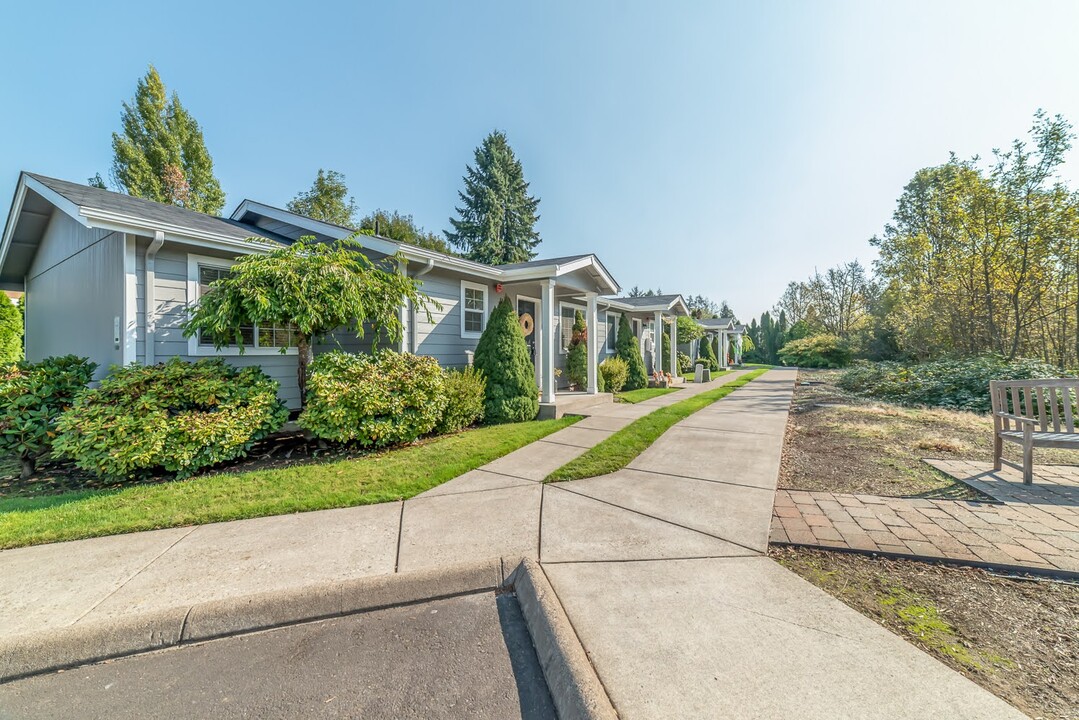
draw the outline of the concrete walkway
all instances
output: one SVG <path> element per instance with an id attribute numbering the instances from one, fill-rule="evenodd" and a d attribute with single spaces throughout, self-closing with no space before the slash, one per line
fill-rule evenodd
<path id="1" fill-rule="evenodd" d="M 20 610 L 39 627 L 140 610 L 190 596 L 347 577 L 357 572 L 385 573 L 494 556 L 537 556 L 621 718 L 688 717 L 763 718 L 1022 718 L 1009 705 L 765 557 L 769 524 L 795 370 L 775 370 L 678 424 L 620 473 L 550 486 L 537 482 L 549 472 L 646 411 L 649 405 L 617 406 L 407 502 L 72 543 L 0 553 L 0 574 L 7 580 L 0 596 L 0 631 L 13 633 Z M 664 405 L 709 388 L 692 387 L 649 402 Z M 35 603 L 50 604 L 48 586 L 64 599 L 38 612 Z"/>
<path id="2" fill-rule="evenodd" d="M 709 384 L 695 385 L 640 403 L 602 406 L 602 412 L 407 501 L 127 534 L 0 551 L 0 637 L 15 635 L 272 590 L 282 590 L 503 556 L 539 556 L 540 481 L 549 473 L 639 417 L 684 398 L 731 382 L 744 371 L 728 372 Z"/>

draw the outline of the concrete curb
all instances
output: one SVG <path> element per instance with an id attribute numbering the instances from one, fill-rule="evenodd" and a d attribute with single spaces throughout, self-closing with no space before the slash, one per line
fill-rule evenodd
<path id="1" fill-rule="evenodd" d="M 150 651 L 229 636 L 458 595 L 497 590 L 503 585 L 503 562 L 496 559 L 445 569 L 355 579 L 328 585 L 262 593 L 238 598 L 207 602 L 134 616 L 69 626 L 34 634 L 0 639 L 0 683 L 57 670 Z"/>
<path id="2" fill-rule="evenodd" d="M 530 633 L 546 681 L 560 720 L 594 719 L 599 720 L 617 719 L 617 714 L 542 568 L 533 560 L 525 558 L 520 562 L 507 580 L 506 585 L 513 587 Z"/>
<path id="3" fill-rule="evenodd" d="M 0 683 L 112 659 L 280 627 L 439 599 L 482 592 L 515 592 L 560 720 L 612 720 L 618 717 L 546 576 L 535 560 L 518 558 L 498 558 L 450 568 L 362 578 L 325 585 L 285 590 L 201 603 L 127 617 L 73 625 L 43 632 L 0 639 Z"/>

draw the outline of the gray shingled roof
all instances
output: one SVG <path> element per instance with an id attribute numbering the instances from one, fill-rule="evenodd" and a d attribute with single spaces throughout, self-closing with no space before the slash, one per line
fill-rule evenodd
<path id="1" fill-rule="evenodd" d="M 516 263 L 506 264 L 495 266 L 500 269 L 519 269 L 531 267 L 539 267 L 562 264 L 590 256 L 587 254 L 575 255 L 561 257 L 537 259 L 531 261 Z"/>
<path id="2" fill-rule="evenodd" d="M 615 301 L 624 304 L 637 307 L 659 305 L 668 305 L 680 296 L 676 294 L 671 294 L 667 295 L 658 295 L 630 297 L 622 297 L 614 298 Z"/>
<path id="3" fill-rule="evenodd" d="M 702 326 L 709 327 L 725 327 L 729 325 L 733 322 L 734 318 L 730 317 L 724 317 L 722 318 L 714 318 L 702 319 L 698 321 Z"/>
<path id="4" fill-rule="evenodd" d="M 241 239 L 255 236 L 288 245 L 292 240 L 270 233 L 251 225 L 141 198 L 26 172 L 26 174 L 80 207 L 87 207 L 136 217 L 197 231 L 209 232 Z"/>

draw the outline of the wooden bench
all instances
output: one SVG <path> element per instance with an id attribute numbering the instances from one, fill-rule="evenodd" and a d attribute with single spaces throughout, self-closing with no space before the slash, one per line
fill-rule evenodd
<path id="1" fill-rule="evenodd" d="M 1022 471 L 1025 485 L 1033 482 L 1033 448 L 1040 447 L 1079 449 L 1079 434 L 1076 430 L 1077 409 L 1073 404 L 1079 396 L 1079 379 L 991 380 L 990 391 L 994 423 L 994 470 L 1000 470 L 1003 464 Z M 1021 465 L 1002 458 L 1003 441 L 1018 443 L 1023 447 L 1023 460 Z"/>

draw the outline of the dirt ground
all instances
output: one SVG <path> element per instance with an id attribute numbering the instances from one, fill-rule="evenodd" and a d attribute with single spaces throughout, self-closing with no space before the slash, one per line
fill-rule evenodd
<path id="1" fill-rule="evenodd" d="M 1045 580 L 1012 579 L 992 574 L 984 570 L 829 551 L 772 547 L 771 554 L 777 561 L 848 605 L 895 632 L 1034 718 L 1079 720 L 1079 585 Z"/>
<path id="2" fill-rule="evenodd" d="M 846 393 L 835 385 L 842 370 L 801 370 L 790 415 L 779 484 L 781 488 L 851 493 L 958 499 L 977 499 L 980 493 L 923 463 L 922 458 L 992 460 L 992 419 L 987 415 L 933 408 L 911 408 L 863 399 Z M 1035 459 L 1040 464 L 1079 464 L 1079 452 L 1064 450 L 1038 450 Z M 1015 447 L 1008 443 L 1005 456 L 1019 460 Z"/>

